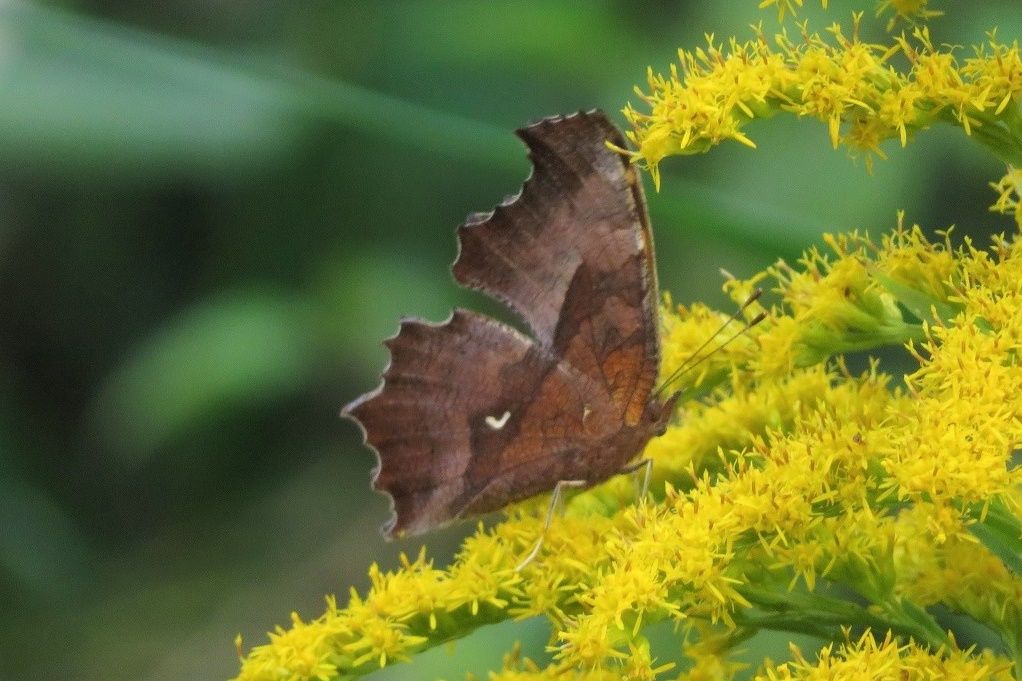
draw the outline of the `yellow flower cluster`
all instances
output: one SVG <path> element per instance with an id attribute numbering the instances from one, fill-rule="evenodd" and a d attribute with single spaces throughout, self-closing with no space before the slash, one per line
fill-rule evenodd
<path id="1" fill-rule="evenodd" d="M 888 27 L 889 32 L 901 19 L 910 23 L 919 22 L 924 22 L 930 19 L 942 16 L 943 12 L 928 9 L 929 0 L 881 0 L 877 2 L 876 13 L 878 18 L 889 11 L 893 12 L 893 17 L 889 20 Z M 762 0 L 759 4 L 760 9 L 776 7 L 779 21 L 783 21 L 787 15 L 796 15 L 798 11 L 804 5 L 804 0 Z M 821 0 L 821 5 L 825 10 L 828 5 L 828 0 Z"/>
<path id="2" fill-rule="evenodd" d="M 929 244 L 919 227 L 905 228 L 900 215 L 898 227 L 877 246 L 865 234 L 823 235 L 830 252 L 813 247 L 804 254 L 795 268 L 782 261 L 747 280 L 730 279 L 724 287 L 735 301 L 741 303 L 765 280 L 774 280 L 783 294 L 782 308 L 770 311 L 757 301 L 744 308 L 748 318 L 766 312 L 769 317 L 758 329 L 754 342 L 740 338 L 703 363 L 700 373 L 684 375 L 683 384 L 690 390 L 701 390 L 704 383 L 715 384 L 730 375 L 736 395 L 749 378 L 735 369 L 741 367 L 758 379 L 789 376 L 794 369 L 813 365 L 830 356 L 884 345 L 924 340 L 923 320 L 933 319 L 931 308 L 937 311 L 939 320 L 951 318 L 950 290 L 946 284 L 956 264 L 947 244 Z M 683 307 L 664 317 L 664 373 L 672 373 L 725 318 L 697 304 L 690 311 Z"/>
<path id="3" fill-rule="evenodd" d="M 911 24 L 928 21 L 943 15 L 942 11 L 928 9 L 929 0 L 881 0 L 877 3 L 876 16 L 880 17 L 889 10 L 893 10 L 893 15 L 887 26 L 887 30 L 891 31 L 901 20 Z"/>
<path id="4" fill-rule="evenodd" d="M 1022 228 L 1022 194 L 1022 171 L 1009 167 L 1007 174 L 997 182 L 990 184 L 998 194 L 998 199 L 991 207 L 991 211 L 1012 215 L 1020 228 Z"/>
<path id="5" fill-rule="evenodd" d="M 540 616 L 551 622 L 550 664 L 535 664 L 512 651 L 495 680 L 574 678 L 588 680 L 676 678 L 697 681 L 731 679 L 741 666 L 732 660 L 735 645 L 761 630 L 808 632 L 833 642 L 808 659 L 796 648 L 791 663 L 764 665 L 756 679 L 1006 679 L 1022 677 L 1022 468 L 1015 459 L 1022 433 L 1022 238 L 997 238 L 989 248 L 953 244 L 949 233 L 935 243 L 899 218 L 897 228 L 878 243 L 861 233 L 827 236 L 793 265 L 782 262 L 747 280 L 729 279 L 724 289 L 741 305 L 758 286 L 771 287 L 769 294 L 741 308 L 746 320 L 733 320 L 702 305 L 674 307 L 667 298 L 663 311 L 663 376 L 673 376 L 721 326 L 731 343 L 676 379 L 687 398 L 678 421 L 643 452 L 654 462 L 650 497 L 637 501 L 632 481 L 620 476 L 572 497 L 544 534 L 545 500 L 531 500 L 509 510 L 507 519 L 468 538 L 449 568 L 435 568 L 423 552 L 391 573 L 371 568 L 368 594 L 351 593 L 345 608 L 329 598 L 325 613 L 309 622 L 297 617 L 242 657 L 239 681 L 294 681 L 356 678 L 497 621 Z M 903 146 L 914 133 L 938 121 L 955 123 L 1010 164 L 993 210 L 1014 214 L 1022 227 L 1019 170 L 1022 165 L 1022 61 L 1018 47 L 991 38 L 968 59 L 933 45 L 924 26 L 883 46 L 861 42 L 857 14 L 849 37 L 835 23 L 824 38 L 801 25 L 797 42 L 784 31 L 771 42 L 759 28 L 753 40 L 682 53 L 669 77 L 649 75 L 648 114 L 629 107 L 637 158 L 658 178 L 657 166 L 666 155 L 702 152 L 729 138 L 754 147 L 744 128 L 752 120 L 785 111 L 827 122 L 832 143 L 882 156 L 881 142 L 897 138 Z M 987 650 L 961 649 L 927 610 L 937 605 L 992 630 L 1013 662 Z M 881 346 L 903 347 L 915 370 L 896 383 L 874 359 L 856 375 L 843 355 Z M 934 17 L 925 0 L 884 0 L 877 9 L 910 21 Z M 666 620 L 684 634 L 675 651 L 652 650 L 646 627 Z M 804 0 L 763 0 L 783 17 L 801 8 Z M 534 561 L 515 569 L 543 532 L 543 549 Z M 681 652 L 688 662 L 681 670 L 660 658 Z M 767 320 L 740 334 L 746 322 L 764 313 Z"/>
<path id="6" fill-rule="evenodd" d="M 827 124 L 832 146 L 846 145 L 850 150 L 865 152 L 868 168 L 874 155 L 883 158 L 882 141 L 897 138 L 903 147 L 914 133 L 940 121 L 956 123 L 1010 164 L 1022 167 L 1022 114 L 1017 103 L 1022 91 L 1022 64 L 1018 44 L 1000 44 L 994 34 L 968 58 L 960 59 L 953 48 L 935 47 L 925 26 L 913 28 L 911 39 L 901 35 L 887 45 L 865 43 L 858 37 L 862 14 L 856 14 L 850 36 L 836 23 L 828 27 L 826 37 L 800 23 L 796 40 L 785 29 L 771 41 L 759 26 L 753 39 L 743 43 L 732 37 L 725 48 L 708 35 L 706 48 L 679 52 L 679 61 L 666 76 L 647 71 L 648 91 L 636 90 L 649 109 L 645 112 L 629 105 L 623 112 L 634 128 L 628 136 L 638 149 L 630 155 L 647 166 L 659 188 L 659 164 L 666 156 L 700 153 L 728 139 L 754 148 L 755 144 L 745 132 L 748 122 L 783 112 L 815 118 Z"/>
<path id="7" fill-rule="evenodd" d="M 449 569 L 436 569 L 421 555 L 388 575 L 373 568 L 371 590 L 307 623 L 296 618 L 243 658 L 240 680 L 350 679 L 501 619 L 543 616 L 551 621 L 553 662 L 544 667 L 514 659 L 495 679 L 539 679 L 571 673 L 582 679 L 653 679 L 672 670 L 650 650 L 644 627 L 671 620 L 695 639 L 684 648 L 696 666 L 678 678 L 730 678 L 729 640 L 762 629 L 811 630 L 837 641 L 847 625 L 916 641 L 911 646 L 866 636 L 834 653 L 825 648 L 819 663 L 803 660 L 765 670 L 760 678 L 1008 678 L 1002 659 L 959 649 L 923 608 L 938 604 L 969 615 L 1001 635 L 1009 649 L 1018 643 L 1022 582 L 975 533 L 996 515 L 1010 543 L 1022 504 L 1022 470 L 1009 464 L 1022 432 L 1022 242 L 998 239 L 989 250 L 929 243 L 918 228 L 899 228 L 878 245 L 860 233 L 827 238 L 832 254 L 811 250 L 793 267 L 780 265 L 749 281 L 732 281 L 726 286 L 737 301 L 768 278 L 779 295 L 768 320 L 712 358 L 700 373 L 685 376 L 688 387 L 716 385 L 702 400 L 685 403 L 683 417 L 644 452 L 655 461 L 652 498 L 637 502 L 627 480 L 617 479 L 575 496 L 547 531 L 541 555 L 519 572 L 514 568 L 542 530 L 543 502 L 519 504 L 505 521 L 471 535 Z M 676 367 L 726 318 L 699 306 L 664 310 L 665 372 Z M 829 355 L 915 339 L 910 357 L 920 365 L 900 389 L 876 366 L 854 376 Z M 822 583 L 853 589 L 870 607 L 830 595 Z M 889 670 L 892 675 L 855 676 L 864 668 Z"/>
<path id="8" fill-rule="evenodd" d="M 758 8 L 763 9 L 773 7 L 777 8 L 778 19 L 783 21 L 787 14 L 796 15 L 799 9 L 801 9 L 805 0 L 761 0 Z M 821 0 L 821 6 L 826 8 L 828 3 L 827 0 Z"/>
<path id="9" fill-rule="evenodd" d="M 1022 579 L 1010 572 L 1002 561 L 985 551 L 977 551 L 976 539 L 967 532 L 959 515 L 953 512 L 937 512 L 922 505 L 902 513 L 897 519 L 895 559 L 902 579 L 899 583 L 899 590 L 906 597 L 923 606 L 944 603 L 978 621 L 993 623 L 1000 631 L 1022 632 Z"/>
<path id="10" fill-rule="evenodd" d="M 769 664 L 752 679 L 757 681 L 929 681 L 935 679 L 967 679 L 971 681 L 1013 681 L 1010 663 L 987 652 L 975 654 L 971 651 L 954 650 L 947 654 L 937 654 L 913 643 L 899 645 L 890 635 L 878 642 L 869 631 L 856 640 L 846 642 L 838 647 L 829 644 L 820 651 L 816 660 L 807 660 L 800 649 L 792 647 L 794 661 L 777 665 Z M 516 654 L 507 657 L 503 671 L 490 675 L 490 681 L 541 681 L 545 679 L 565 678 L 540 669 L 535 663 Z M 721 664 L 716 657 L 696 657 L 697 662 L 690 670 L 678 677 L 679 681 L 717 681 L 731 678 L 742 666 L 733 663 Z M 656 678 L 646 673 L 616 675 L 600 671 L 589 671 L 570 677 L 580 681 L 609 681 L 623 678 L 636 681 Z"/>
<path id="11" fill-rule="evenodd" d="M 868 633 L 854 642 L 847 642 L 836 650 L 830 645 L 820 651 L 818 660 L 808 661 L 796 647 L 794 651 L 795 661 L 774 666 L 755 676 L 754 681 L 858 681 L 868 679 L 872 681 L 926 681 L 933 679 L 991 680 L 1010 681 L 1014 679 L 1010 664 L 987 653 L 976 656 L 958 650 L 946 655 L 937 655 L 914 644 L 900 645 L 889 636 L 879 643 Z"/>

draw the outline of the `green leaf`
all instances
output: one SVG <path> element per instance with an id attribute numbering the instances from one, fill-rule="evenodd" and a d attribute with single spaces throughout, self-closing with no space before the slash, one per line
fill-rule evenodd
<path id="1" fill-rule="evenodd" d="M 93 421 L 114 452 L 130 463 L 150 458 L 160 446 L 195 423 L 207 420 L 228 409 L 266 400 L 297 389 L 308 379 L 314 355 L 309 323 L 311 316 L 303 306 L 283 295 L 249 290 L 225 295 L 184 311 L 135 350 L 109 378 L 93 406 Z"/>
<path id="2" fill-rule="evenodd" d="M 1022 577 L 1022 523 L 1009 514 L 998 512 L 992 508 L 985 518 L 971 525 L 969 529 L 990 551 L 1000 558 L 1007 568 L 1017 575 Z"/>
<path id="3" fill-rule="evenodd" d="M 872 277 L 881 283 L 885 289 L 895 297 L 899 303 L 921 322 L 926 321 L 933 321 L 933 315 L 931 309 L 936 311 L 938 318 L 946 323 L 953 320 L 957 313 L 954 307 L 945 302 L 935 298 L 906 285 L 883 273 L 874 270 Z"/>
<path id="4" fill-rule="evenodd" d="M 17 476 L 0 477 L 0 514 L 4 519 L 0 532 L 0 574 L 5 574 L 20 588 L 42 597 L 55 600 L 68 597 L 74 590 L 71 585 L 88 577 L 90 561 L 94 560 L 75 520 L 51 495 Z"/>
<path id="5" fill-rule="evenodd" d="M 6 3 L 0 10 L 0 32 L 4 36 L 0 75 L 0 151 L 10 164 L 13 160 L 81 170 L 82 163 L 105 172 L 128 168 L 141 176 L 183 169 L 220 173 L 228 168 L 249 172 L 253 162 L 290 151 L 297 131 L 282 101 L 280 84 L 227 65 L 215 52 L 175 40 L 27 3 Z"/>

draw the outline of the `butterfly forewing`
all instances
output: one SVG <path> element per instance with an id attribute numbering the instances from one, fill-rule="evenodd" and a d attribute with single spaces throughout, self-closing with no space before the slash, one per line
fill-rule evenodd
<path id="1" fill-rule="evenodd" d="M 547 119 L 517 131 L 527 146 L 535 169 L 518 197 L 500 206 L 490 216 L 477 216 L 459 229 L 460 254 L 452 269 L 459 283 L 482 290 L 508 305 L 527 322 L 539 342 L 571 365 L 596 380 L 616 402 L 630 425 L 637 423 L 660 368 L 655 306 L 657 289 L 651 238 L 642 190 L 634 169 L 621 155 L 607 148 L 608 141 L 622 148 L 625 143 L 619 131 L 600 112 L 593 112 Z"/>
<path id="2" fill-rule="evenodd" d="M 397 534 L 420 532 L 455 518 L 483 513 L 552 488 L 561 479 L 600 481 L 621 468 L 653 435 L 658 403 L 650 402 L 659 362 L 654 261 L 643 195 L 633 168 L 605 143 L 623 146 L 625 140 L 600 111 L 547 119 L 517 132 L 527 145 L 535 169 L 520 194 L 489 213 L 472 216 L 458 231 L 460 250 L 452 271 L 459 282 L 504 302 L 528 324 L 534 340 L 484 315 L 459 310 L 443 325 L 408 320 L 387 344 L 393 356 L 382 385 L 343 410 L 360 422 L 379 459 L 374 486 L 393 496 L 395 516 L 385 531 Z"/>

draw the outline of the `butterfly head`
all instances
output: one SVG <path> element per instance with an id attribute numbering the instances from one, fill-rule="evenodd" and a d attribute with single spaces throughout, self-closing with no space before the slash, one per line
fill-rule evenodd
<path id="1" fill-rule="evenodd" d="M 662 401 L 655 398 L 650 401 L 647 406 L 646 415 L 654 435 L 659 436 L 664 434 L 675 413 L 676 404 L 682 393 L 678 391 L 673 393 Z"/>

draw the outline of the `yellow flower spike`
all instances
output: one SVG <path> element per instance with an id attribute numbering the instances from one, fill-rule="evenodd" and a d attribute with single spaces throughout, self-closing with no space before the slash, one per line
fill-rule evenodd
<path id="1" fill-rule="evenodd" d="M 764 9 L 776 6 L 778 19 L 779 21 L 783 21 L 787 14 L 793 15 L 797 15 L 797 10 L 803 6 L 803 0 L 761 0 L 758 6 L 759 9 Z M 828 5 L 828 0 L 821 0 L 821 5 L 825 10 Z"/>
<path id="2" fill-rule="evenodd" d="M 953 649 L 937 653 L 929 651 L 915 643 L 901 645 L 889 636 L 879 640 L 868 631 L 855 641 L 849 640 L 835 649 L 833 645 L 826 645 L 815 655 L 816 659 L 810 661 L 798 647 L 792 646 L 794 660 L 779 665 L 769 664 L 754 677 L 754 681 L 804 681 L 870 679 L 876 681 L 923 681 L 929 679 L 968 679 L 972 681 L 1011 681 L 1014 677 L 1011 671 L 1011 663 L 987 651 L 977 654 L 970 650 Z"/>
<path id="3" fill-rule="evenodd" d="M 1022 438 L 1022 404 L 1015 400 L 1003 400 L 997 396 L 1022 394 L 1022 372 L 1018 371 L 1017 344 L 1004 341 L 1018 335 L 1020 324 L 1016 314 L 1001 312 L 1002 306 L 991 297 L 991 291 L 977 290 L 975 284 L 962 292 L 965 309 L 958 325 L 951 327 L 931 326 L 921 368 L 906 379 L 918 398 L 900 418 L 912 421 L 915 427 L 898 434 L 892 439 L 893 453 L 885 465 L 903 498 L 938 500 L 960 499 L 968 503 L 1006 494 L 1020 482 L 1020 473 L 1005 466 L 1006 457 Z M 1017 290 L 1000 292 L 1016 304 L 1022 304 L 1022 296 Z M 980 331 L 993 322 L 995 330 L 1008 331 L 1007 335 Z M 986 262 L 986 257 L 977 256 L 965 262 L 976 264 Z M 972 267 L 971 277 L 982 276 L 982 270 Z"/>
<path id="4" fill-rule="evenodd" d="M 910 23 L 925 22 L 944 15 L 942 11 L 928 9 L 929 0 L 881 0 L 877 5 L 876 14 L 878 18 L 882 16 L 889 10 L 893 11 L 894 16 L 889 20 L 886 29 L 891 32 L 901 20 Z"/>
<path id="5" fill-rule="evenodd" d="M 1013 215 L 1017 225 L 1022 229 L 1022 201 L 1020 201 L 1022 182 L 1022 171 L 1009 167 L 1007 174 L 995 183 L 991 183 L 991 187 L 998 193 L 997 201 L 990 207 L 990 211 Z"/>
<path id="6" fill-rule="evenodd" d="M 718 47 L 708 35 L 708 48 L 679 52 L 679 68 L 673 66 L 668 76 L 648 72 L 646 92 L 639 92 L 649 111 L 640 112 L 629 104 L 624 113 L 633 127 L 629 137 L 638 147 L 634 157 L 648 166 L 659 188 L 659 163 L 669 155 L 699 153 L 730 139 L 754 149 L 755 143 L 741 129 L 750 120 L 783 111 L 824 121 L 832 145 L 866 152 L 867 167 L 875 156 L 884 158 L 880 145 L 885 139 L 897 139 L 904 148 L 914 133 L 942 120 L 954 120 L 970 135 L 978 124 L 990 125 L 1007 116 L 1018 117 L 1017 103 L 1022 96 L 1022 61 L 1017 43 L 1001 44 L 992 33 L 986 44 L 976 47 L 976 56 L 958 62 L 955 48 L 935 48 L 925 26 L 914 28 L 911 37 L 896 36 L 889 45 L 866 44 L 859 40 L 861 13 L 853 14 L 851 38 L 846 36 L 839 22 L 827 28 L 828 39 L 810 31 L 805 23 L 798 24 L 803 42 L 793 43 L 782 30 L 776 40 L 779 50 L 774 52 L 758 27 L 754 27 L 754 39 L 743 43 L 733 38 Z M 921 3 L 888 3 L 884 6 L 895 9 L 898 16 L 919 20 L 938 15 Z M 981 142 L 1022 165 L 1021 140 L 1015 140 L 1016 149 L 1007 147 L 997 135 L 978 135 Z M 910 65 L 904 71 L 889 64 L 896 53 L 905 54 Z M 792 9 L 789 1 L 776 3 L 782 15 Z"/>
<path id="7" fill-rule="evenodd" d="M 1009 662 L 977 650 L 960 651 L 923 608 L 936 605 L 967 615 L 1002 636 L 1009 651 L 1022 627 L 1022 581 L 1009 567 L 1014 536 L 988 549 L 977 524 L 1022 515 L 1022 469 L 1012 464 L 1022 436 L 1022 241 L 1017 235 L 997 237 L 990 248 L 953 244 L 947 232 L 935 243 L 899 216 L 896 230 L 876 242 L 864 233 L 831 235 L 792 266 L 781 262 L 745 281 L 729 278 L 724 289 L 740 302 L 758 285 L 770 290 L 774 301 L 758 301 L 748 312 L 768 311 L 769 319 L 681 381 L 688 397 L 677 420 L 642 453 L 654 461 L 650 498 L 637 503 L 630 479 L 619 478 L 573 495 L 545 534 L 542 552 L 520 572 L 514 569 L 542 530 L 547 499 L 521 503 L 490 528 L 479 526 L 449 567 L 435 568 L 424 552 L 402 557 L 395 572 L 371 566 L 368 593 L 353 593 L 345 607 L 328 598 L 324 614 L 307 622 L 296 615 L 244 658 L 239 678 L 245 681 L 354 678 L 497 621 L 541 615 L 553 624 L 555 661 L 546 668 L 518 660 L 493 678 L 651 679 L 667 671 L 649 652 L 643 632 L 664 619 L 701 631 L 707 638 L 685 649 L 696 664 L 681 679 L 727 678 L 734 670 L 726 655 L 762 622 L 834 639 L 838 623 L 877 633 L 822 649 L 783 665 L 765 667 L 760 678 L 973 678 L 1006 679 Z M 675 307 L 667 300 L 662 311 L 664 372 L 677 368 L 726 316 L 702 306 Z M 875 360 L 858 376 L 846 369 L 840 353 L 905 343 L 916 366 L 903 385 L 884 376 Z M 730 58 L 711 44 L 681 69 L 701 77 Z M 869 607 L 833 597 L 832 582 L 861 594 Z M 835 66 L 834 59 L 822 59 L 821 71 Z"/>
<path id="8" fill-rule="evenodd" d="M 692 621 L 685 626 L 683 649 L 685 655 L 691 662 L 691 668 L 679 677 L 679 681 L 722 681 L 731 679 L 749 665 L 729 660 L 730 656 L 735 652 L 732 648 L 731 632 L 727 631 L 704 622 Z"/>
<path id="9" fill-rule="evenodd" d="M 626 658 L 626 653 L 616 648 L 617 640 L 613 635 L 611 623 L 602 615 L 595 614 L 581 617 L 572 622 L 570 628 L 561 631 L 556 635 L 560 643 L 552 648 L 556 660 L 571 668 L 586 670 L 601 670 L 610 662 Z"/>

